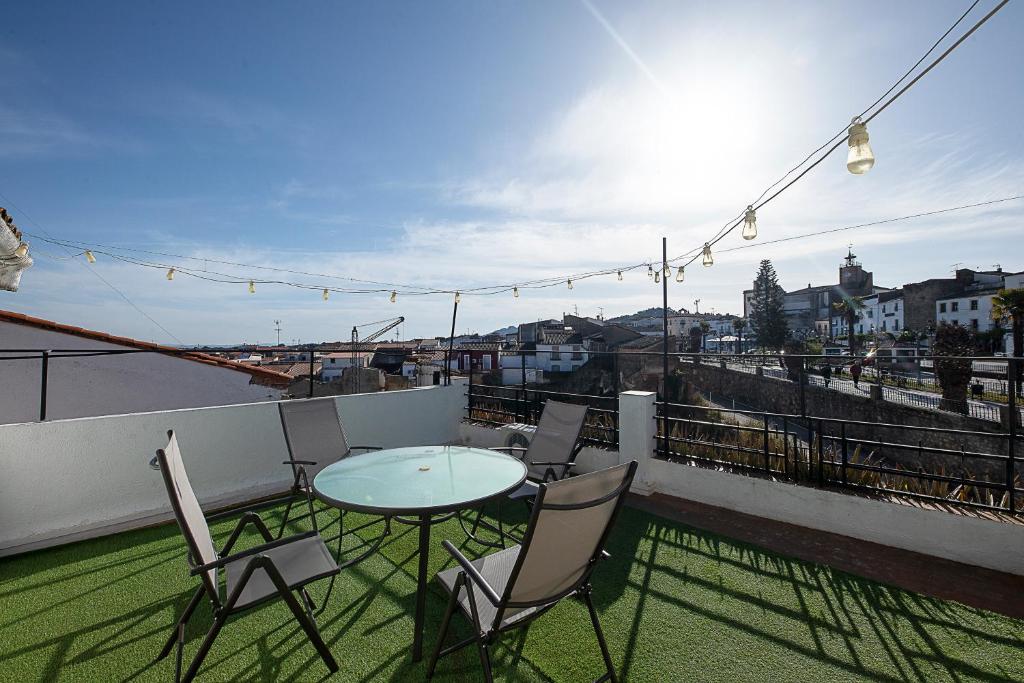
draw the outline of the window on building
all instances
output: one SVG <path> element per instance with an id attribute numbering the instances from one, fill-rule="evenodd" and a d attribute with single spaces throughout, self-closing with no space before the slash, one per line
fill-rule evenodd
<path id="1" fill-rule="evenodd" d="M 940 303 L 939 305 L 939 309 L 940 313 L 944 313 L 947 311 L 947 307 L 946 303 Z"/>
<path id="2" fill-rule="evenodd" d="M 887 312 L 887 308 L 885 304 L 883 304 L 882 307 L 882 312 L 885 313 Z"/>
<path id="3" fill-rule="evenodd" d="M 955 319 L 951 321 L 954 326 L 959 326 L 959 321 Z"/>
<path id="4" fill-rule="evenodd" d="M 873 318 L 873 310 L 869 309 L 867 312 L 867 317 L 869 318 Z"/>
<path id="5" fill-rule="evenodd" d="M 560 365 L 552 365 L 551 367 L 551 371 L 554 372 L 560 372 Z"/>
<path id="6" fill-rule="evenodd" d="M 978 330 L 979 328 L 979 320 L 975 318 L 971 320 L 971 326 L 973 330 Z"/>
<path id="7" fill-rule="evenodd" d="M 559 345 L 553 345 L 552 348 L 552 352 L 550 355 L 551 360 L 559 360 L 561 356 L 560 355 Z"/>
<path id="8" fill-rule="evenodd" d="M 582 360 L 583 356 L 581 351 L 573 351 L 571 355 L 571 360 Z"/>
<path id="9" fill-rule="evenodd" d="M 881 330 L 883 331 L 887 331 L 887 321 L 884 321 L 883 319 Z"/>
<path id="10" fill-rule="evenodd" d="M 898 331 L 899 329 L 899 324 L 898 320 L 894 320 L 894 324 L 893 327 L 894 331 Z"/>
<path id="11" fill-rule="evenodd" d="M 896 302 L 894 304 L 894 310 L 895 312 L 899 312 L 899 304 L 900 303 Z"/>
<path id="12" fill-rule="evenodd" d="M 959 309 L 959 302 L 957 301 L 953 301 L 955 302 L 951 302 L 951 311 L 956 313 Z"/>
<path id="13" fill-rule="evenodd" d="M 970 310 L 974 311 L 979 309 L 978 308 L 978 300 L 970 300 Z"/>

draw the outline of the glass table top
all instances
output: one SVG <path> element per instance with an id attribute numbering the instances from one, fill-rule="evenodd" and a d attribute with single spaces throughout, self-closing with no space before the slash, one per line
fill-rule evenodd
<path id="1" fill-rule="evenodd" d="M 515 489 L 526 479 L 527 469 L 519 459 L 490 450 L 456 446 L 420 446 L 377 451 L 348 457 L 323 469 L 314 477 L 313 488 L 318 497 L 334 506 L 371 512 L 420 513 L 456 510 Z"/>

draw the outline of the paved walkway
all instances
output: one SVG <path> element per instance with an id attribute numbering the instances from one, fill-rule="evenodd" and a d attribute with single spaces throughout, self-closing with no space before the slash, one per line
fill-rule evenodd
<path id="1" fill-rule="evenodd" d="M 647 497 L 631 496 L 629 502 L 633 507 L 707 531 L 754 545 L 789 557 L 821 564 L 869 579 L 940 599 L 953 600 L 972 607 L 988 610 L 1024 620 L 1024 577 L 959 563 L 926 555 L 758 517 L 660 494 Z"/>

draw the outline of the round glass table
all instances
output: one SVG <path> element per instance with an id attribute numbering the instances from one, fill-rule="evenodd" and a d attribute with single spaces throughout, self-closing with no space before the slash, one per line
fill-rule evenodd
<path id="1" fill-rule="evenodd" d="M 316 475 L 312 484 L 315 495 L 326 504 L 344 509 L 386 516 L 403 523 L 419 525 L 419 562 L 413 652 L 413 662 L 421 659 L 431 523 L 445 519 L 462 509 L 478 507 L 490 499 L 501 497 L 518 488 L 526 480 L 527 468 L 519 459 L 495 451 L 457 446 L 423 446 L 383 450 L 348 457 L 325 468 Z"/>

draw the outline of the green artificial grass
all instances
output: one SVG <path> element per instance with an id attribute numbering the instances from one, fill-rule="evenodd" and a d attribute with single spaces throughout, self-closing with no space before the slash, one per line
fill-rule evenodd
<path id="1" fill-rule="evenodd" d="M 904 680 L 1024 680 L 1024 629 L 1019 621 L 954 603 L 927 598 L 820 566 L 792 560 L 626 507 L 608 547 L 613 557 L 596 572 L 594 594 L 612 653 L 622 677 L 629 681 Z M 0 560 L 0 681 L 53 681 L 173 680 L 174 657 L 151 663 L 198 583 L 185 570 L 183 540 L 175 525 L 167 525 Z M 417 529 L 397 524 L 381 553 L 342 573 L 319 625 L 341 668 L 331 681 L 424 681 L 425 664 L 411 664 Z M 278 601 L 227 623 L 201 670 L 199 680 L 324 680 L 328 672 L 285 606 Z M 568 599 L 522 632 L 508 634 L 496 649 L 495 675 L 501 681 L 591 681 L 604 671 L 584 605 Z M 476 650 L 470 647 L 441 661 L 435 681 L 481 680 Z M 433 527 L 431 572 L 452 564 L 439 545 L 447 537 L 477 555 L 454 521 Z M 433 644 L 445 603 L 436 582 L 428 598 L 427 651 Z M 210 621 L 208 605 L 202 605 L 187 632 L 186 662 L 195 652 Z M 451 642 L 469 634 L 467 623 L 457 615 Z M 213 530 L 221 544 L 234 524 L 228 520 Z M 327 586 L 318 584 L 310 592 L 319 600 Z M 336 517 L 324 512 L 323 524 Z"/>

